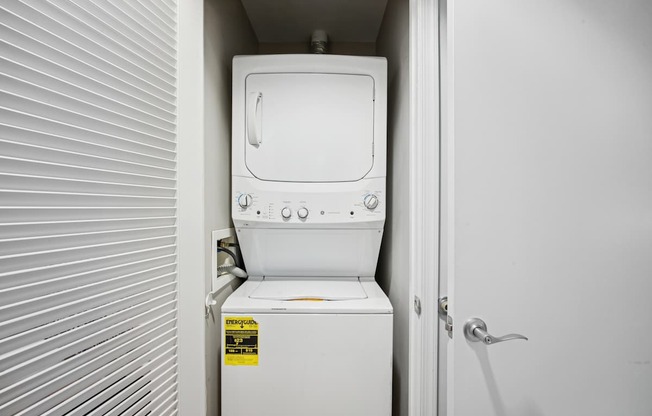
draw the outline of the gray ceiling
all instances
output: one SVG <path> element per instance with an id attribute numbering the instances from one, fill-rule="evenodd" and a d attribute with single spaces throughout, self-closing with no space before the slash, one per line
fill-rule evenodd
<path id="1" fill-rule="evenodd" d="M 312 31 L 318 29 L 326 30 L 330 39 L 335 42 L 375 42 L 382 22 L 387 0 L 241 0 L 248 15 L 259 42 L 304 42 L 309 41 Z"/>

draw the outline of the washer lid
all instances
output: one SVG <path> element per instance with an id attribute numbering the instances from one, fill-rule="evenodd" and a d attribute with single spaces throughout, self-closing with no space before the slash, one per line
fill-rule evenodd
<path id="1" fill-rule="evenodd" d="M 273 73 L 269 74 L 252 74 L 246 77 L 245 124 L 245 159 L 247 169 L 258 179 L 272 181 L 297 182 L 340 182 L 361 180 L 372 169 L 374 161 L 374 79 L 367 75 L 311 73 Z"/>
<path id="2" fill-rule="evenodd" d="M 253 292 L 249 293 L 249 298 L 256 299 L 276 300 L 285 301 L 339 301 L 346 300 L 365 299 L 368 297 L 360 282 L 356 280 L 289 280 L 276 279 L 272 280 L 265 280 L 260 283 Z"/>
<path id="3" fill-rule="evenodd" d="M 351 279 L 350 283 L 361 285 L 366 297 L 362 299 L 349 299 L 337 301 L 318 301 L 292 300 L 260 299 L 250 297 L 260 285 L 267 285 L 271 281 L 249 280 L 245 281 L 239 288 L 226 299 L 221 308 L 223 314 L 245 315 L 254 314 L 298 314 L 393 314 L 393 309 L 391 303 L 375 281 L 363 281 L 356 282 L 357 279 Z M 349 288 L 356 288 L 352 284 Z M 303 282 L 294 281 L 298 284 Z"/>

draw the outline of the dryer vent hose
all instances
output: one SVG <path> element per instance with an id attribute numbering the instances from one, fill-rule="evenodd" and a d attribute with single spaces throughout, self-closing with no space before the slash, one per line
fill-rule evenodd
<path id="1" fill-rule="evenodd" d="M 311 42 L 311 52 L 314 54 L 326 54 L 328 51 L 328 37 L 327 33 L 323 30 L 316 30 L 312 33 Z"/>

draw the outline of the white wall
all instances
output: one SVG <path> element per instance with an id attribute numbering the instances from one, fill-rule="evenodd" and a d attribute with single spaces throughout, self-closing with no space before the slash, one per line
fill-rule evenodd
<path id="1" fill-rule="evenodd" d="M 256 54 L 258 49 L 257 40 L 240 1 L 236 0 L 205 0 L 204 7 L 204 144 L 203 150 L 204 168 L 204 227 L 203 231 L 204 251 L 204 277 L 205 293 L 210 292 L 211 256 L 210 234 L 212 230 L 231 228 L 230 204 L 231 116 L 231 64 L 233 56 L 239 54 Z M 207 415 L 217 415 L 219 411 L 220 324 L 219 313 L 221 304 L 235 287 L 229 286 L 220 293 L 218 304 L 211 308 L 213 312 L 205 321 Z"/>
<path id="2" fill-rule="evenodd" d="M 387 57 L 388 61 L 388 168 L 387 177 L 388 205 L 387 218 L 377 274 L 378 281 L 389 297 L 394 308 L 394 371 L 393 412 L 394 416 L 408 416 L 408 321 L 411 305 L 409 298 L 409 255 L 408 251 L 409 225 L 409 177 L 408 173 L 409 139 L 409 0 L 389 0 L 376 46 L 378 55 Z"/>
<path id="3" fill-rule="evenodd" d="M 372 55 L 376 55 L 376 43 L 356 42 L 329 42 L 328 49 L 328 54 L 352 55 L 365 56 Z M 258 53 L 261 54 L 276 54 L 299 53 L 311 53 L 309 42 L 305 42 L 301 43 L 260 43 Z"/>

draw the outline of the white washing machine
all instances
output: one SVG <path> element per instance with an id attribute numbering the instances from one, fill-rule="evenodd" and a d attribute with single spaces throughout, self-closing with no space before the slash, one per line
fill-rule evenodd
<path id="1" fill-rule="evenodd" d="M 233 58 L 233 156 L 232 163 L 233 219 L 249 278 L 222 306 L 222 415 L 227 416 L 334 416 L 389 416 L 391 412 L 392 377 L 392 306 L 374 279 L 385 219 L 386 143 L 386 62 L 385 58 L 324 55 L 260 55 Z"/>

